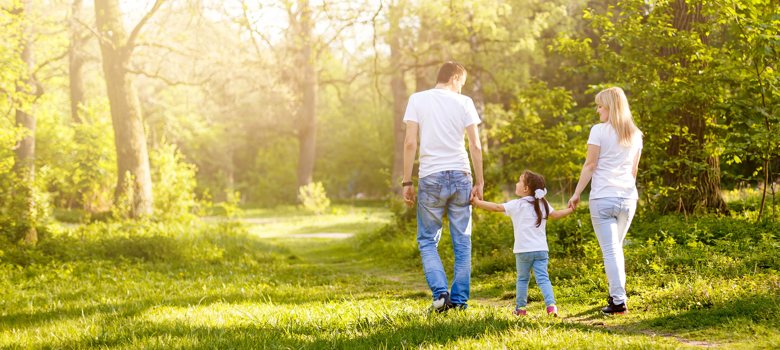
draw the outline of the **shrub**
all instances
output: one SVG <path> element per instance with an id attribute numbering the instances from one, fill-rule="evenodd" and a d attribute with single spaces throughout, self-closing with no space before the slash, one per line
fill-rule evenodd
<path id="1" fill-rule="evenodd" d="M 314 182 L 299 188 L 299 193 L 298 198 L 304 208 L 317 214 L 321 214 L 330 207 L 330 201 L 327 196 L 324 188 L 321 182 Z"/>
<path id="2" fill-rule="evenodd" d="M 154 209 L 155 217 L 165 220 L 174 219 L 178 220 L 191 218 L 197 203 L 194 192 L 196 185 L 196 167 L 192 164 L 186 163 L 181 153 L 174 145 L 165 144 L 155 149 L 150 153 L 150 161 L 152 169 L 152 174 L 154 197 Z"/>

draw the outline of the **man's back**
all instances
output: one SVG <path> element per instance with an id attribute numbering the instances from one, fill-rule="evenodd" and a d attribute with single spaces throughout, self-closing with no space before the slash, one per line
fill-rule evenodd
<path id="1" fill-rule="evenodd" d="M 449 90 L 435 88 L 413 94 L 410 98 L 404 119 L 404 121 L 418 122 L 420 130 L 420 166 L 419 177 L 421 178 L 433 173 L 448 170 L 458 170 L 470 173 L 469 159 L 464 144 L 464 136 L 466 127 L 480 122 L 475 106 L 471 98 Z"/>

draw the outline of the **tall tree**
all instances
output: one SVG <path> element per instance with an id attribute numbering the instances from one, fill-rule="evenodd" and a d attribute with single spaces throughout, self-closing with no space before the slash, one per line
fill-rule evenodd
<path id="1" fill-rule="evenodd" d="M 405 12 L 405 1 L 401 0 L 391 4 L 388 11 L 389 23 L 388 39 L 390 48 L 390 62 L 391 80 L 390 82 L 393 100 L 394 150 L 394 155 L 391 176 L 391 185 L 394 192 L 400 193 L 401 189 L 400 183 L 403 175 L 403 145 L 405 134 L 405 127 L 403 122 L 403 118 L 408 98 L 407 93 L 407 88 L 405 80 L 405 71 L 402 67 L 403 61 L 402 45 L 401 43 L 402 35 L 400 24 Z"/>
<path id="2" fill-rule="evenodd" d="M 16 124 L 25 130 L 25 135 L 16 146 L 15 155 L 14 172 L 19 183 L 17 198 L 21 203 L 21 223 L 23 228 L 22 239 L 29 244 L 35 244 L 38 239 L 36 225 L 35 178 L 35 140 L 36 118 L 30 111 L 30 104 L 19 101 L 15 109 Z M 30 19 L 29 13 L 31 6 L 31 0 L 25 0 L 14 9 L 15 14 L 21 17 L 23 22 L 21 43 L 22 47 L 20 54 L 26 68 L 16 85 L 16 92 L 22 96 L 33 96 L 36 83 L 33 77 L 34 69 Z"/>
<path id="3" fill-rule="evenodd" d="M 290 26 L 293 31 L 296 60 L 300 75 L 297 80 L 297 87 L 300 99 L 300 103 L 297 111 L 298 125 L 297 133 L 299 144 L 298 186 L 304 186 L 312 182 L 316 152 L 317 108 L 318 90 L 319 84 L 317 63 L 318 59 L 313 34 L 314 23 L 312 13 L 312 9 L 308 0 L 298 0 L 297 5 L 297 11 L 293 10 L 292 6 L 288 6 L 288 11 L 290 22 Z"/>
<path id="4" fill-rule="evenodd" d="M 85 45 L 89 37 L 85 32 L 81 23 L 79 23 L 82 12 L 83 3 L 82 0 L 73 0 L 70 24 L 70 33 L 71 41 L 68 55 L 69 59 L 69 81 L 71 116 L 73 121 L 78 123 L 82 121 L 79 110 L 80 106 L 84 101 L 85 91 L 83 79 L 83 68 L 86 61 L 85 56 Z"/>
<path id="5" fill-rule="evenodd" d="M 688 95 L 694 98 L 685 100 L 670 113 L 678 118 L 677 122 L 685 132 L 672 134 L 667 146 L 667 154 L 670 159 L 680 159 L 684 154 L 691 158 L 689 162 L 678 162 L 677 166 L 666 168 L 663 174 L 663 182 L 665 186 L 673 186 L 693 180 L 696 185 L 677 197 L 667 207 L 682 211 L 691 212 L 698 206 L 722 212 L 728 211 L 720 190 L 720 163 L 719 156 L 706 151 L 709 133 L 708 109 L 712 109 L 711 99 L 700 99 L 693 95 Z M 698 37 L 701 45 L 705 46 L 709 44 L 709 34 L 702 31 L 702 26 L 707 20 L 702 12 L 703 3 L 699 1 L 674 0 L 670 4 L 673 28 L 677 31 Z M 681 54 L 681 49 L 676 46 L 661 47 L 661 55 L 670 59 L 684 69 L 691 67 L 692 56 Z M 673 71 L 662 72 L 662 79 L 667 80 L 680 79 Z M 706 70 L 706 63 L 698 63 L 703 66 Z M 706 166 L 696 166 L 698 164 Z"/>
<path id="6" fill-rule="evenodd" d="M 111 111 L 117 154 L 118 179 L 115 194 L 116 199 L 128 196 L 131 204 L 129 216 L 137 217 L 151 214 L 153 198 L 148 151 L 141 110 L 132 77 L 128 72 L 130 60 L 136 45 L 136 41 L 143 27 L 161 6 L 165 0 L 156 0 L 153 6 L 128 35 L 125 30 L 118 0 L 95 0 L 95 11 L 108 95 Z"/>

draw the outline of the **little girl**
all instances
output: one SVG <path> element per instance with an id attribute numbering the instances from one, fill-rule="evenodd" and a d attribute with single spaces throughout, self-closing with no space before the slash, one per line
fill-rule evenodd
<path id="1" fill-rule="evenodd" d="M 516 258 L 517 277 L 516 290 L 516 307 L 514 314 L 519 316 L 526 315 L 527 294 L 531 268 L 533 268 L 536 281 L 544 297 L 547 314 L 557 317 L 558 311 L 555 301 L 552 285 L 547 272 L 548 260 L 548 250 L 545 227 L 547 219 L 557 219 L 565 217 L 574 211 L 571 207 L 562 210 L 554 211 L 544 198 L 547 192 L 545 188 L 545 181 L 542 176 L 526 169 L 520 176 L 516 185 L 515 194 L 521 197 L 502 204 L 498 204 L 481 200 L 474 195 L 471 202 L 476 207 L 495 212 L 502 212 L 511 217 L 514 229 L 514 251 Z"/>

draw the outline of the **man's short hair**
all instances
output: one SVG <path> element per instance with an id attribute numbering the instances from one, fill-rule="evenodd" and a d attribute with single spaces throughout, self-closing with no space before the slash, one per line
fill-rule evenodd
<path id="1" fill-rule="evenodd" d="M 456 62 L 452 61 L 448 61 L 443 64 L 440 69 L 438 73 L 437 80 L 438 83 L 448 83 L 453 76 L 458 75 L 462 76 L 462 75 L 466 74 L 466 70 L 464 66 Z"/>

